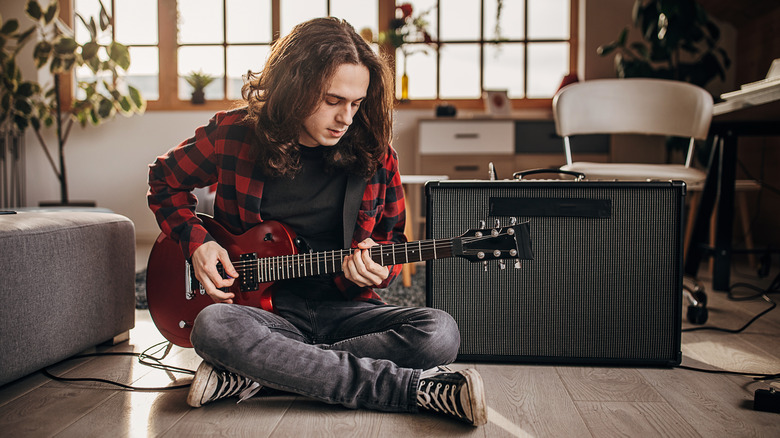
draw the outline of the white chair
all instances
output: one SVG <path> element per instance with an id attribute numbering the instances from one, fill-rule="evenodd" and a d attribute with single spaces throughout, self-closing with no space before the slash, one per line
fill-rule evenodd
<path id="1" fill-rule="evenodd" d="M 598 79 L 571 84 L 561 89 L 553 99 L 553 112 L 557 133 L 563 137 L 567 164 L 560 169 L 586 174 L 588 180 L 683 180 L 690 190 L 702 187 L 707 173 L 691 167 L 695 139 L 706 139 L 712 118 L 713 99 L 708 92 L 697 86 L 679 81 L 652 79 Z M 572 159 L 571 136 L 585 134 L 635 134 L 684 137 L 690 139 L 688 153 L 684 164 L 606 163 L 577 162 Z"/>
<path id="2" fill-rule="evenodd" d="M 706 178 L 706 173 L 691 166 L 694 155 L 695 140 L 706 140 L 713 115 L 713 100 L 710 94 L 702 88 L 685 82 L 659 79 L 628 78 L 624 79 L 598 79 L 575 83 L 562 88 L 553 99 L 553 113 L 557 132 L 564 140 L 566 164 L 560 169 L 584 174 L 588 180 L 618 180 L 625 181 L 648 180 L 683 180 L 692 194 L 689 210 L 698 205 L 697 198 Z M 690 139 L 688 151 L 684 164 L 607 163 L 579 162 L 573 160 L 571 137 L 585 134 L 634 134 L 683 137 Z M 747 247 L 753 247 L 747 226 L 744 199 L 739 199 Z M 741 180 L 736 183 L 738 192 L 759 188 L 755 181 Z M 686 231 L 685 249 L 688 242 L 694 215 L 690 213 Z"/>

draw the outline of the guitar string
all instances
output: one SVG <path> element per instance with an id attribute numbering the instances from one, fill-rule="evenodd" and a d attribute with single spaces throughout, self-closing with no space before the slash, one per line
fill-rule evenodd
<path id="1" fill-rule="evenodd" d="M 312 253 L 292 254 L 262 258 L 253 260 L 240 260 L 233 263 L 234 268 L 239 271 L 253 270 L 258 266 L 267 265 L 278 265 L 277 269 L 287 268 L 295 270 L 296 265 L 324 265 L 327 271 L 328 263 L 332 264 L 337 261 L 342 261 L 344 256 L 351 254 L 352 249 L 342 249 L 318 253 Z M 383 248 L 391 247 L 387 254 L 394 257 L 402 254 L 407 261 L 410 245 L 412 251 L 435 251 L 438 244 L 442 250 L 451 249 L 452 243 L 447 239 L 431 240 L 384 245 L 379 245 L 380 252 L 376 254 L 372 252 L 371 256 L 381 256 Z M 465 237 L 461 239 L 466 243 L 496 236 L 485 236 L 483 237 Z M 305 260 L 308 255 L 309 261 Z M 296 260 L 285 260 L 287 259 L 298 259 Z"/>

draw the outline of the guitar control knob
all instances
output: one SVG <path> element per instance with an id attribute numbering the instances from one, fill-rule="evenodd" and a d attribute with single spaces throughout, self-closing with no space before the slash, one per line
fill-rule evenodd
<path id="1" fill-rule="evenodd" d="M 485 253 L 481 251 L 477 253 L 477 258 L 480 259 L 484 259 L 485 257 Z"/>
<path id="2" fill-rule="evenodd" d="M 493 255 L 493 256 L 498 258 L 499 256 L 500 258 L 501 252 L 500 250 L 499 250 L 494 250 Z"/>
<path id="3" fill-rule="evenodd" d="M 498 229 L 494 229 L 491 231 L 491 235 L 494 237 L 496 237 L 500 234 L 499 233 Z"/>
<path id="4" fill-rule="evenodd" d="M 517 250 L 515 249 L 511 249 L 509 252 L 510 256 L 514 257 L 515 256 L 517 255 Z"/>
<path id="5" fill-rule="evenodd" d="M 477 231 L 476 233 L 475 231 L 475 237 L 479 238 L 483 237 L 483 233 L 481 231 Z"/>

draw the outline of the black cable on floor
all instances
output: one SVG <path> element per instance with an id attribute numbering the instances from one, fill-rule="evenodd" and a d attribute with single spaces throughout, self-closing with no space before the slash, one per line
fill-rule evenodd
<path id="1" fill-rule="evenodd" d="M 165 341 L 160 343 L 153 345 L 140 353 L 134 352 L 114 352 L 92 353 L 78 355 L 71 357 L 65 360 L 71 360 L 88 357 L 111 356 L 131 356 L 138 357 L 139 363 L 157 369 L 173 372 L 194 375 L 195 371 L 191 370 L 162 364 L 161 360 L 165 358 L 173 345 L 169 342 Z M 185 388 L 190 386 L 189 382 L 188 384 L 170 386 L 162 387 L 137 387 L 119 382 L 98 378 L 74 378 L 57 376 L 53 374 L 45 367 L 41 373 L 52 380 L 67 382 L 94 382 L 107 384 L 117 386 L 127 390 L 137 391 L 158 392 Z M 157 353 L 164 347 L 165 349 L 163 356 L 158 358 L 148 353 L 152 348 L 159 348 L 154 352 Z"/>

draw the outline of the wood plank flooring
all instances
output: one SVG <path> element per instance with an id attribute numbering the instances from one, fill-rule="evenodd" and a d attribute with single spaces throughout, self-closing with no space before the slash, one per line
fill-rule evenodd
<path id="1" fill-rule="evenodd" d="M 455 436 L 504 437 L 780 437 L 780 414 L 752 410 L 754 390 L 770 386 L 744 376 L 705 373 L 677 368 L 672 369 L 518 364 L 458 363 L 454 367 L 477 367 L 485 380 L 490 423 L 477 429 L 439 416 L 354 411 L 293 396 L 259 396 L 237 405 L 233 399 L 216 402 L 199 409 L 190 409 L 185 402 L 187 389 L 156 392 L 118 390 L 103 384 L 56 382 L 38 372 L 0 388 L 0 435 L 9 437 L 42 436 L 71 437 L 178 437 L 182 436 L 281 437 L 321 436 L 348 437 L 424 437 Z M 780 309 L 775 309 L 740 334 L 700 331 L 683 333 L 683 365 L 703 368 L 768 373 L 780 373 Z M 99 377 L 145 387 L 172 386 L 189 382 L 186 374 L 171 374 L 139 364 L 135 358 L 124 356 L 104 356 L 66 361 L 49 368 L 54 374 L 69 377 Z M 731 301 L 722 293 L 708 289 L 709 325 L 737 328 L 769 305 L 763 300 Z M 145 311 L 138 311 L 136 324 L 129 341 L 112 347 L 97 347 L 97 351 L 142 351 L 162 339 Z M 164 363 L 195 370 L 200 360 L 192 350 L 174 347 Z M 741 278 L 764 288 L 773 277 L 761 280 L 736 273 L 735 281 Z"/>

